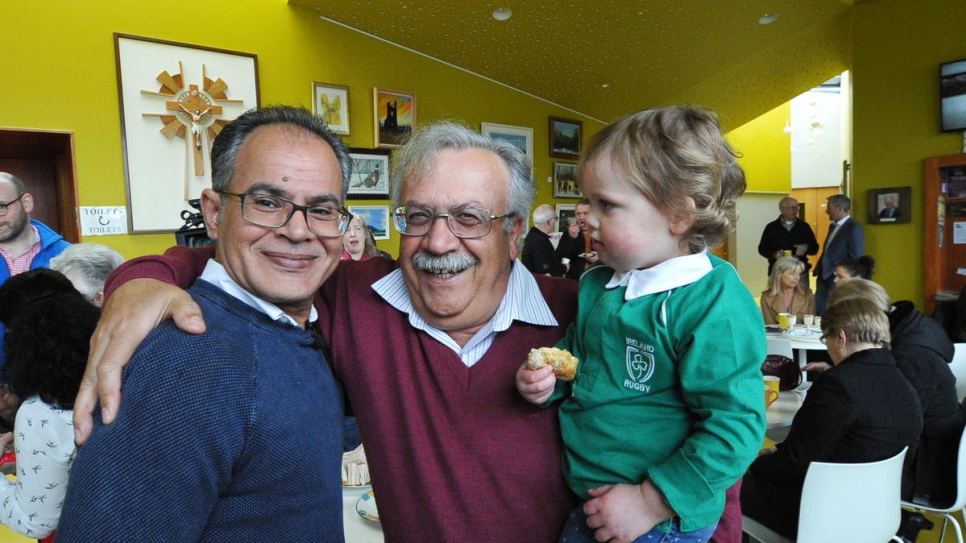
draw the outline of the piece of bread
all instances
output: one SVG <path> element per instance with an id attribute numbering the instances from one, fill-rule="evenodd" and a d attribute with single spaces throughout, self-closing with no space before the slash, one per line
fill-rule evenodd
<path id="1" fill-rule="evenodd" d="M 570 381 L 574 379 L 579 360 L 566 350 L 549 347 L 543 347 L 536 349 L 531 349 L 527 362 L 527 368 L 531 370 L 537 369 L 546 365 L 551 365 L 554 369 L 554 373 L 559 380 Z"/>
<path id="2" fill-rule="evenodd" d="M 344 453 L 342 464 L 342 478 L 344 486 L 357 486 L 368 485 L 370 481 L 368 466 L 363 446 L 359 445 L 356 449 Z"/>

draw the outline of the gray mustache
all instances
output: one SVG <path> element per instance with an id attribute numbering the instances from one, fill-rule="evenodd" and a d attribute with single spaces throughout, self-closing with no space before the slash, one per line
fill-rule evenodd
<path id="1" fill-rule="evenodd" d="M 448 253 L 441 255 L 434 255 L 421 251 L 414 254 L 412 258 L 412 263 L 415 268 L 424 271 L 432 273 L 449 272 L 457 272 L 462 271 L 477 264 L 477 260 L 470 255 L 458 253 Z"/>

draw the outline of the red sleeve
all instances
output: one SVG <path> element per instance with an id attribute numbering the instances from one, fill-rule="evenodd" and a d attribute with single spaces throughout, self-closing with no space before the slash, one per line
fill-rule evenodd
<path id="1" fill-rule="evenodd" d="M 180 246 L 169 248 L 163 255 L 154 255 L 136 258 L 126 262 L 119 267 L 108 277 L 104 290 L 105 300 L 110 297 L 114 290 L 126 282 L 138 278 L 148 278 L 155 279 L 187 289 L 201 275 L 208 260 L 214 256 L 214 246 L 199 248 L 191 248 Z"/>

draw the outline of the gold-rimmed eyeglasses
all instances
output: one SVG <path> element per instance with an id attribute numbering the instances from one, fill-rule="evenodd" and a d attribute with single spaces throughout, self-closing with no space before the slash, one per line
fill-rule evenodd
<path id="1" fill-rule="evenodd" d="M 300 205 L 281 197 L 256 192 L 236 193 L 222 189 L 218 193 L 237 197 L 241 200 L 242 214 L 243 219 L 252 224 L 269 228 L 279 228 L 285 226 L 297 210 L 304 214 L 307 226 L 312 233 L 320 237 L 341 237 L 345 232 L 351 220 L 352 216 L 350 212 L 343 208 L 325 204 L 305 205 Z"/>
<path id="2" fill-rule="evenodd" d="M 489 210 L 471 206 L 459 206 L 444 212 L 436 212 L 428 206 L 416 205 L 399 206 L 393 213 L 393 221 L 395 229 L 401 234 L 409 236 L 425 236 L 432 228 L 436 218 L 445 218 L 450 231 L 457 237 L 464 239 L 470 239 L 483 237 L 489 234 L 492 229 L 493 221 L 511 216 L 511 214 L 493 215 Z"/>

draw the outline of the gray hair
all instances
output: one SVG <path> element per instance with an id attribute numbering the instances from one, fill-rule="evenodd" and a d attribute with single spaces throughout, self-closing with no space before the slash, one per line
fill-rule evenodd
<path id="1" fill-rule="evenodd" d="M 543 223 L 552 219 L 555 215 L 554 209 L 547 204 L 542 204 L 537 206 L 533 213 L 533 221 L 535 225 Z"/>
<path id="2" fill-rule="evenodd" d="M 827 302 L 829 307 L 842 301 L 853 299 L 864 299 L 873 303 L 881 310 L 885 312 L 890 312 L 892 305 L 892 301 L 886 290 L 880 285 L 870 280 L 858 277 L 853 277 L 841 281 L 829 295 Z"/>
<path id="3" fill-rule="evenodd" d="M 849 198 L 843 194 L 836 194 L 828 197 L 828 205 L 833 206 L 841 206 L 846 213 L 850 212 L 851 202 Z"/>
<path id="4" fill-rule="evenodd" d="M 308 135 L 313 135 L 326 142 L 334 153 L 339 163 L 342 177 L 341 201 L 344 203 L 352 170 L 352 160 L 342 140 L 331 131 L 323 119 L 300 107 L 278 105 L 249 110 L 226 125 L 214 140 L 211 151 L 212 175 L 212 188 L 217 191 L 227 190 L 235 174 L 237 159 L 242 144 L 258 127 L 270 125 L 287 125 Z"/>
<path id="5" fill-rule="evenodd" d="M 66 276 L 71 271 L 77 271 L 79 275 L 73 282 L 76 289 L 89 301 L 93 303 L 98 294 L 102 292 L 106 281 L 111 272 L 124 262 L 124 258 L 119 252 L 107 246 L 95 243 L 82 243 L 69 246 L 59 255 L 50 260 L 50 268 Z"/>
<path id="6" fill-rule="evenodd" d="M 509 216 L 504 220 L 503 229 L 507 234 L 512 230 L 514 218 L 525 219 L 534 201 L 536 189 L 531 173 L 531 164 L 522 151 L 502 140 L 493 140 L 457 123 L 443 121 L 428 125 L 418 130 L 402 148 L 394 154 L 390 176 L 393 208 L 402 205 L 401 198 L 406 183 L 417 181 L 430 172 L 440 152 L 447 150 L 464 151 L 474 149 L 481 149 L 494 153 L 503 161 L 510 173 L 505 213 Z"/>
<path id="7" fill-rule="evenodd" d="M 8 181 L 13 185 L 18 197 L 23 194 L 27 192 L 24 184 L 22 180 L 16 176 L 12 174 L 5 172 L 0 172 L 0 181 Z"/>

